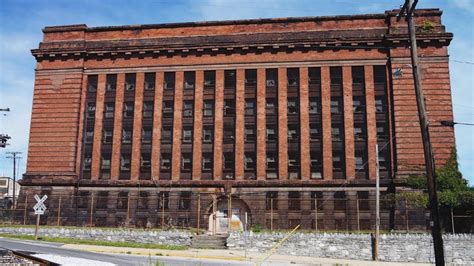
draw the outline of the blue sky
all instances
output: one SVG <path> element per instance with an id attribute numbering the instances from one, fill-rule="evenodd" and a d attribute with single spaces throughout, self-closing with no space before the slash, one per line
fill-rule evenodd
<path id="1" fill-rule="evenodd" d="M 11 112 L 6 115 L 0 114 L 0 132 L 7 133 L 12 137 L 10 146 L 0 150 L 0 175 L 12 176 L 12 161 L 6 158 L 6 151 L 19 151 L 23 152 L 19 167 L 19 173 L 25 173 L 30 115 L 34 82 L 35 61 L 29 50 L 37 47 L 42 38 L 41 29 L 45 26 L 72 24 L 86 24 L 90 26 L 101 26 L 135 24 L 151 24 L 172 22 L 258 18 L 303 16 L 345 15 L 371 13 L 382 13 L 386 10 L 398 8 L 404 0 L 301 0 L 297 1 L 285 0 L 235 0 L 148 0 L 134 1 L 112 0 L 0 0 L 0 108 L 10 107 Z M 454 104 L 455 121 L 474 123 L 474 64 L 474 18 L 474 0 L 420 0 L 418 7 L 431 8 L 436 7 L 444 10 L 442 20 L 448 31 L 454 32 L 454 39 L 449 48 L 452 92 Z M 457 125 L 456 130 L 456 140 L 460 166 L 465 178 L 474 186 L 474 127 Z"/>

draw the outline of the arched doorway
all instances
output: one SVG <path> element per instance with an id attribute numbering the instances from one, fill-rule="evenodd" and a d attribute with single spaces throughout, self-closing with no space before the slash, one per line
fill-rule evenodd
<path id="1" fill-rule="evenodd" d="M 219 234 L 225 234 L 229 232 L 229 229 L 237 231 L 246 229 L 247 225 L 251 223 L 251 216 L 250 209 L 246 202 L 239 198 L 233 197 L 229 200 L 229 196 L 221 196 L 216 199 L 216 210 L 214 211 L 213 201 L 211 202 L 208 208 L 209 220 L 209 226 L 208 228 L 209 232 Z M 228 211 L 230 207 L 231 212 Z M 230 227 L 229 224 L 229 219 L 230 221 Z M 231 214 L 231 217 L 228 215 Z"/>

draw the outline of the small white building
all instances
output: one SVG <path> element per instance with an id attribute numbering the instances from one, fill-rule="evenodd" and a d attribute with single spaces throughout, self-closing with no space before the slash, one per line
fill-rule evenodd
<path id="1" fill-rule="evenodd" d="M 13 198 L 17 199 L 20 192 L 20 186 L 18 182 L 14 182 L 12 178 L 8 177 L 0 177 L 0 198 L 2 201 L 0 204 L 0 208 L 4 208 L 8 207 L 8 202 L 10 202 L 10 206 L 13 205 Z M 14 198 L 14 194 L 15 192 L 15 196 Z"/>

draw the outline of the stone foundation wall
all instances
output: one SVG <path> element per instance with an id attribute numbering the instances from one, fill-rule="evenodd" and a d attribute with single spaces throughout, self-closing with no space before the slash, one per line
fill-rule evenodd
<path id="1" fill-rule="evenodd" d="M 80 228 L 76 229 L 62 228 L 40 228 L 39 235 L 41 236 L 54 237 L 71 238 L 117 242 L 132 242 L 145 243 L 162 244 L 188 246 L 191 245 L 191 239 L 192 233 L 185 231 L 180 231 L 176 230 L 170 231 L 146 230 L 114 229 L 98 229 Z M 0 233 L 20 235 L 34 235 L 34 228 L 16 228 L 0 227 Z"/>
<path id="2" fill-rule="evenodd" d="M 372 260 L 372 243 L 370 234 L 315 233 L 298 233 L 292 236 L 277 249 L 277 254 L 347 259 L 353 259 Z M 380 239 L 379 254 L 379 259 L 382 261 L 434 263 L 434 254 L 431 235 L 427 234 L 382 234 Z M 240 232 L 230 234 L 227 245 L 230 249 L 243 250 L 246 246 L 248 251 L 261 252 L 268 252 L 279 241 L 285 237 L 286 233 L 248 233 L 246 237 Z M 469 264 L 474 263 L 474 239 L 473 235 L 463 234 L 455 235 L 443 235 L 444 242 L 446 262 L 451 263 Z"/>

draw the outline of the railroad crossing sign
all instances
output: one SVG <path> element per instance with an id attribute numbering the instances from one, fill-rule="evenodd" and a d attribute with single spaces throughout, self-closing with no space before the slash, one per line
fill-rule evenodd
<path id="1" fill-rule="evenodd" d="M 39 215 L 43 215 L 45 210 L 47 209 L 47 208 L 44 203 L 48 197 L 45 195 L 41 198 L 37 195 L 34 196 L 34 197 L 37 202 L 34 206 L 33 208 L 35 212 L 35 214 Z"/>

